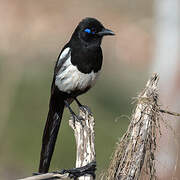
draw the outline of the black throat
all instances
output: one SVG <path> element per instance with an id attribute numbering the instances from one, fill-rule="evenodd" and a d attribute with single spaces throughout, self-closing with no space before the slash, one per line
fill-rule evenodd
<path id="1" fill-rule="evenodd" d="M 102 51 L 100 46 L 101 42 L 101 39 L 97 41 L 87 42 L 84 41 L 77 36 L 77 34 L 72 36 L 75 36 L 73 37 L 72 37 L 69 43 L 69 45 L 71 49 L 71 63 L 77 67 L 80 72 L 85 73 L 85 74 L 90 73 L 93 71 L 96 73 L 97 72 L 101 69 L 103 56 L 102 55 Z"/>

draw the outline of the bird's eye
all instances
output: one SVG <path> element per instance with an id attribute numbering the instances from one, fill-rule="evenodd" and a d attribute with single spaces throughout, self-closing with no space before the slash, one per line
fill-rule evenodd
<path id="1" fill-rule="evenodd" d="M 89 34 L 91 33 L 91 30 L 88 28 L 87 28 L 83 31 L 86 32 Z"/>

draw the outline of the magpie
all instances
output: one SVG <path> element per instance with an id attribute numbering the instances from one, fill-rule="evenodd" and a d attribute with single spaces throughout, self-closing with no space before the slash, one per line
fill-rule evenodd
<path id="1" fill-rule="evenodd" d="M 64 47 L 61 51 L 58 57 L 54 68 L 54 72 L 53 79 L 51 87 L 51 93 L 49 105 L 49 109 L 42 139 L 42 145 L 40 159 L 39 169 L 39 173 L 44 173 L 48 172 L 58 133 L 64 109 L 66 107 L 68 108 L 74 120 L 78 120 L 79 119 L 73 111 L 70 106 L 70 105 L 74 99 L 80 108 L 87 108 L 78 101 L 77 96 L 87 92 L 95 83 L 101 69 L 103 57 L 101 47 L 101 43 L 103 36 L 108 35 L 114 35 L 114 32 L 110 30 L 105 28 L 97 19 L 88 17 L 82 20 L 78 25 L 72 35 L 70 40 Z"/>

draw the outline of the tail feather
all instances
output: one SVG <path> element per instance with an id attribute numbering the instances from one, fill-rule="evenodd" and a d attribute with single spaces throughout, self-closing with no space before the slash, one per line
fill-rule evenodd
<path id="1" fill-rule="evenodd" d="M 46 173 L 48 172 L 51 160 L 54 150 L 57 137 L 64 109 L 64 102 L 63 98 L 59 95 L 52 94 L 51 97 L 49 106 L 49 110 L 46 123 L 44 130 L 42 141 L 42 145 L 40 159 L 39 169 L 39 173 Z"/>

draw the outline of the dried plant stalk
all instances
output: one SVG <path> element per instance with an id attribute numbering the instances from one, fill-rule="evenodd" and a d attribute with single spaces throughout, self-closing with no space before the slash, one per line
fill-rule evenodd
<path id="1" fill-rule="evenodd" d="M 77 149 L 76 154 L 76 168 L 84 166 L 91 162 L 95 161 L 95 144 L 94 146 L 95 138 L 94 128 L 95 122 L 93 116 L 85 109 L 82 111 L 81 109 L 78 115 L 84 119 L 81 123 L 77 121 L 75 121 L 75 125 L 72 119 L 70 121 L 69 119 L 69 124 L 73 130 L 76 141 L 76 145 Z M 95 173 L 92 177 L 92 175 L 88 175 L 80 177 L 79 176 L 79 180 L 93 180 L 95 177 Z"/>
<path id="2" fill-rule="evenodd" d="M 127 131 L 121 139 L 117 146 L 113 157 L 111 161 L 110 166 L 108 170 L 106 180 L 139 180 L 142 175 L 142 172 L 145 171 L 146 173 L 146 177 L 151 180 L 156 179 L 155 172 L 155 168 L 154 155 L 156 148 L 156 141 L 157 133 L 160 132 L 159 117 L 158 95 L 157 84 L 159 79 L 157 74 L 154 74 L 151 78 L 147 83 L 145 88 L 138 97 L 137 107 L 136 108 Z"/>
<path id="3" fill-rule="evenodd" d="M 63 179 L 70 180 L 69 175 L 69 173 L 64 174 L 54 173 L 45 173 L 47 174 L 43 174 L 34 176 L 28 177 L 21 179 L 16 179 L 19 180 L 42 180 L 57 179 L 62 180 Z"/>

